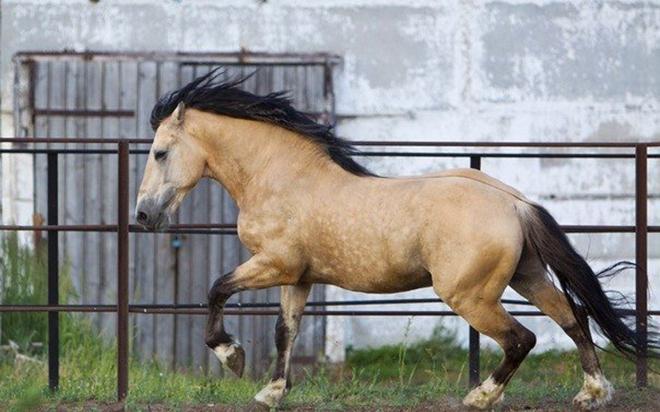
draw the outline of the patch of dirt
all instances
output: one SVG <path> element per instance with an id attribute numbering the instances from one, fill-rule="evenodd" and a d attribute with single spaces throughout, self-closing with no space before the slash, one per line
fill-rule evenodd
<path id="1" fill-rule="evenodd" d="M 622 390 L 616 393 L 611 404 L 598 410 L 604 412 L 660 412 L 660 390 L 652 388 L 641 392 L 627 393 Z M 447 397 L 427 402 L 411 407 L 363 407 L 349 409 L 353 411 L 369 412 L 373 411 L 392 412 L 398 411 L 417 412 L 460 411 L 475 411 L 473 409 L 463 406 L 460 399 Z M 569 401 L 550 399 L 544 401 L 542 406 L 526 403 L 524 399 L 510 397 L 494 410 L 504 412 L 525 411 L 540 412 L 561 412 L 574 409 Z M 245 407 L 241 407 L 221 405 L 191 405 L 174 409 L 161 404 L 153 404 L 149 405 L 141 405 L 136 408 L 128 407 L 127 411 L 138 410 L 150 412 L 170 412 L 174 411 L 197 412 L 238 412 L 245 411 Z M 122 411 L 122 405 L 92 402 L 87 402 L 80 404 L 63 404 L 56 407 L 56 412 L 77 412 L 81 411 L 116 412 Z M 301 412 L 315 411 L 318 407 L 312 406 L 298 406 L 293 408 L 282 409 L 282 411 Z M 50 408 L 43 411 L 53 411 Z"/>

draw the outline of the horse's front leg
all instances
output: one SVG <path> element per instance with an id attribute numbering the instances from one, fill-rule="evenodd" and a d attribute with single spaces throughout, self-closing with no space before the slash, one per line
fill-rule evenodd
<path id="1" fill-rule="evenodd" d="M 232 272 L 221 277 L 215 281 L 208 295 L 209 314 L 206 332 L 206 344 L 216 355 L 222 364 L 231 370 L 239 377 L 243 374 L 245 362 L 245 353 L 239 342 L 231 335 L 225 331 L 223 317 L 224 305 L 233 294 L 246 289 L 258 289 L 295 283 L 300 275 L 292 268 L 282 269 L 282 260 L 260 254 L 253 257 L 238 267 Z"/>
<path id="2" fill-rule="evenodd" d="M 299 284 L 291 286 L 283 286 L 281 294 L 281 307 L 276 326 L 275 342 L 277 349 L 277 358 L 274 372 L 271 381 L 254 397 L 254 403 L 266 410 L 278 406 L 287 391 L 291 387 L 290 368 L 291 352 L 299 330 L 299 326 L 307 299 L 311 288 L 311 284 Z"/>

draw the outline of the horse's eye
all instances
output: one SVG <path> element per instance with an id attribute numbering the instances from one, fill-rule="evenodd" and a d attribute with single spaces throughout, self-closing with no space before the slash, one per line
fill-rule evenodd
<path id="1" fill-rule="evenodd" d="M 167 155 L 167 151 L 163 150 L 159 151 L 155 151 L 154 156 L 154 157 L 156 161 L 160 161 L 165 159 Z"/>

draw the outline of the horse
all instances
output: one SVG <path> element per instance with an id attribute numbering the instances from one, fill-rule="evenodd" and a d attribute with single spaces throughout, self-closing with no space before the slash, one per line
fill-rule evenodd
<path id="1" fill-rule="evenodd" d="M 596 274 L 574 248 L 548 211 L 513 188 L 478 170 L 456 169 L 419 177 L 388 178 L 375 175 L 350 157 L 357 152 L 349 142 L 335 135 L 331 127 L 319 124 L 295 108 L 285 92 L 257 95 L 241 90 L 245 77 L 221 81 L 219 68 L 160 98 L 153 108 L 150 121 L 155 134 L 136 201 L 136 221 L 147 229 L 164 230 L 186 195 L 203 178 L 213 179 L 225 188 L 238 205 L 237 229 L 240 240 L 253 255 L 231 272 L 218 278 L 209 290 L 206 344 L 223 365 L 241 377 L 246 357 L 241 344 L 224 328 L 223 307 L 232 295 L 244 290 L 281 286 L 281 304 L 275 332 L 277 356 L 271 381 L 255 395 L 251 405 L 256 410 L 277 407 L 291 387 L 291 352 L 312 284 L 329 284 L 357 292 L 390 293 L 429 287 L 455 312 L 479 332 L 492 338 L 503 349 L 503 359 L 490 376 L 467 394 L 463 404 L 486 410 L 502 400 L 505 387 L 534 344 L 537 338 L 505 310 L 500 298 L 508 285 L 554 320 L 576 344 L 584 374 L 583 386 L 573 400 L 575 407 L 589 411 L 609 403 L 614 391 L 601 369 L 587 320 L 590 316 L 616 349 L 632 357 L 644 345 L 603 290 L 597 277 L 611 275 L 622 268 L 618 264 Z M 658 340 L 648 340 L 649 353 L 658 348 Z"/>

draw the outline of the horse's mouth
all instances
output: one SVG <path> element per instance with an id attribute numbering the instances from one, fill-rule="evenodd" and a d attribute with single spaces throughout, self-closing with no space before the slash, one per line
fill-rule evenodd
<path id="1" fill-rule="evenodd" d="M 166 231 L 169 227 L 170 220 L 168 215 L 164 213 L 163 213 L 159 219 L 153 227 L 152 229 L 153 231 L 162 232 Z"/>

